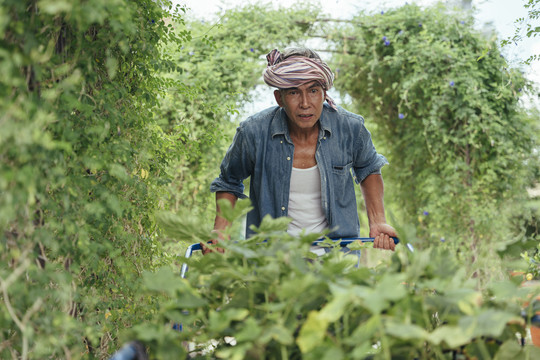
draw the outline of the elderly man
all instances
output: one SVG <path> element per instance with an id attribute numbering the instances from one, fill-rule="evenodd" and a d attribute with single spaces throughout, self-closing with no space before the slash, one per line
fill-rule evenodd
<path id="1" fill-rule="evenodd" d="M 252 235 L 251 225 L 259 226 L 265 215 L 276 217 L 289 216 L 292 220 L 287 231 L 292 235 L 329 231 L 327 236 L 332 238 L 357 237 L 360 229 L 353 180 L 361 186 L 369 220 L 370 236 L 375 238 L 374 247 L 393 250 L 395 245 L 391 237 L 396 236 L 395 229 L 386 223 L 383 201 L 383 182 L 380 170 L 388 161 L 376 151 L 369 132 L 364 126 L 364 119 L 337 106 L 326 92 L 332 87 L 334 75 L 325 62 L 312 50 L 305 48 L 291 48 L 281 53 L 275 49 L 267 55 L 268 65 L 263 74 L 265 83 L 276 88 L 274 95 L 277 105 L 253 115 L 241 123 L 220 167 L 222 173 L 211 183 L 211 191 L 216 193 L 216 200 L 226 199 L 234 205 L 238 198 L 245 198 L 243 180 L 251 176 L 249 196 L 254 209 L 247 214 L 246 237 Z M 223 238 L 221 231 L 230 224 L 220 216 L 218 206 L 214 229 Z"/>

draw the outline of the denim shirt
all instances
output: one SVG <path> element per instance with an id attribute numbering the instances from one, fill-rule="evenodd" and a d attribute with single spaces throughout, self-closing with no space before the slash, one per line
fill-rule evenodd
<path id="1" fill-rule="evenodd" d="M 251 176 L 249 195 L 253 208 L 247 215 L 246 237 L 252 235 L 251 225 L 259 226 L 264 216 L 269 215 L 274 218 L 287 216 L 294 149 L 289 133 L 286 114 L 282 108 L 275 106 L 262 111 L 241 122 L 220 167 L 221 173 L 212 183 L 209 189 L 213 192 L 229 192 L 240 198 L 245 198 L 243 180 Z M 358 184 L 371 174 L 380 172 L 381 167 L 388 163 L 384 156 L 377 153 L 371 139 L 371 135 L 365 127 L 363 118 L 339 107 L 337 111 L 332 109 L 325 102 L 319 122 L 320 126 L 315 157 L 321 175 L 321 201 L 330 229 L 328 236 L 337 238 L 358 236 L 360 228 L 353 180 Z"/>

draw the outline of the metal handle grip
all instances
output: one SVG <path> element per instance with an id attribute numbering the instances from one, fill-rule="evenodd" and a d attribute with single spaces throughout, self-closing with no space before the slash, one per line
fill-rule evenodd
<path id="1" fill-rule="evenodd" d="M 372 242 L 376 239 L 375 238 L 365 237 L 350 237 L 346 238 L 331 238 L 331 240 L 336 241 L 340 240 L 340 244 L 343 248 L 355 241 L 368 242 Z M 324 241 L 324 239 L 320 239 L 313 242 L 312 246 L 320 245 L 319 244 Z M 395 237 L 392 237 L 396 246 L 399 242 L 399 238 Z"/>

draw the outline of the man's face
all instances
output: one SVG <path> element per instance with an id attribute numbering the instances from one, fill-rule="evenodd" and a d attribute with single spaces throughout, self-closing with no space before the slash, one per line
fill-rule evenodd
<path id="1" fill-rule="evenodd" d="M 289 120 L 290 131 L 305 130 L 312 128 L 316 125 L 321 115 L 326 94 L 321 85 L 316 80 L 297 87 L 288 89 L 274 91 L 275 98 L 279 106 L 284 108 Z"/>

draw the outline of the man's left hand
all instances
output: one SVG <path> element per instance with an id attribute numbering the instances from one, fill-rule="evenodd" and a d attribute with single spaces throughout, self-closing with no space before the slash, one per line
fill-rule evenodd
<path id="1" fill-rule="evenodd" d="M 374 248 L 377 248 L 395 251 L 395 245 L 394 241 L 391 237 L 397 237 L 396 230 L 391 226 L 385 223 L 381 224 L 375 224 L 370 226 L 370 237 L 374 237 Z"/>

